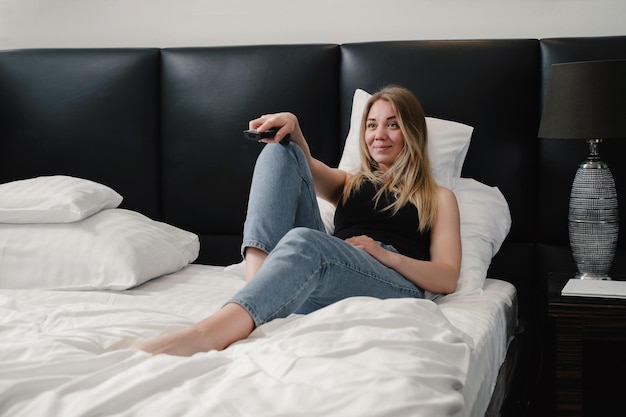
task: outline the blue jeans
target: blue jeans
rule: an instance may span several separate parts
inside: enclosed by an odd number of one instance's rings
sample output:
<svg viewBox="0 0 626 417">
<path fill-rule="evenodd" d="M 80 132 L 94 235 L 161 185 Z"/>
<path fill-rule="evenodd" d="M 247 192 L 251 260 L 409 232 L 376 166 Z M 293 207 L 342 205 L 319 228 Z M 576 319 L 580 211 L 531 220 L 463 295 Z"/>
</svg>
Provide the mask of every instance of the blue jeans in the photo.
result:
<svg viewBox="0 0 626 417">
<path fill-rule="evenodd" d="M 424 298 L 424 291 L 392 269 L 385 266 L 363 250 L 356 248 L 340 239 L 326 234 L 319 212 L 311 173 L 304 154 L 298 145 L 291 143 L 287 145 L 275 144 L 266 144 L 256 163 L 250 193 L 247 217 L 244 226 L 242 253 L 248 247 L 255 247 L 269 254 L 263 265 L 253 279 L 229 301 L 240 305 L 249 312 L 257 326 L 276 318 L 285 317 L 292 313 L 306 314 L 343 299 L 355 296 L 369 296 L 379 298 Z M 387 249 L 395 251 L 394 247 L 383 245 Z"/>
</svg>

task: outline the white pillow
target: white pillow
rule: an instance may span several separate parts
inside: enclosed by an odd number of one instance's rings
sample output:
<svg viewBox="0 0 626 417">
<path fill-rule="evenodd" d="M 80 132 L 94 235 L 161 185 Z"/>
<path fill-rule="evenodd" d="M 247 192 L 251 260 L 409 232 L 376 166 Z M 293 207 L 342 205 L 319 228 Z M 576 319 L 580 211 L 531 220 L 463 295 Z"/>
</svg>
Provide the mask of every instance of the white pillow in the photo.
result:
<svg viewBox="0 0 626 417">
<path fill-rule="evenodd" d="M 332 235 L 334 232 L 334 220 L 335 206 L 331 203 L 317 196 L 317 202 L 320 210 L 320 214 L 325 228 L 326 233 Z"/>
<path fill-rule="evenodd" d="M 79 221 L 92 215 L 103 209 L 118 207 L 122 200 L 122 196 L 107 186 L 88 180 L 66 176 L 58 175 L 56 176 L 44 176 L 30 179 L 14 181 L 0 185 L 0 223 L 63 223 Z"/>
<path fill-rule="evenodd" d="M 450 188 L 452 183 L 452 179 L 460 177 L 463 164 L 469 148 L 473 127 L 456 122 L 426 117 L 426 122 L 428 133 L 428 153 L 434 177 L 439 185 Z M 360 165 L 359 143 L 361 120 L 365 107 L 371 95 L 364 90 L 358 89 L 354 93 L 350 127 L 345 143 L 343 152 L 338 168 L 351 173 L 359 169 Z"/>
<path fill-rule="evenodd" d="M 453 181 L 452 190 L 456 196 L 460 212 L 462 249 L 461 273 L 455 293 L 470 291 L 483 287 L 488 269 L 492 259 L 497 253 L 510 230 L 511 224 L 511 218 L 508 203 L 497 187 L 491 187 L 470 178 L 458 178 Z"/>
<path fill-rule="evenodd" d="M 0 289 L 65 289 L 84 290 L 99 289 L 120 290 L 127 289 L 159 276 L 177 271 L 197 258 L 199 251 L 199 241 L 196 235 L 167 224 L 154 221 L 138 213 L 122 209 L 106 209 L 83 220 L 71 223 L 37 224 L 0 224 Z"/>
</svg>

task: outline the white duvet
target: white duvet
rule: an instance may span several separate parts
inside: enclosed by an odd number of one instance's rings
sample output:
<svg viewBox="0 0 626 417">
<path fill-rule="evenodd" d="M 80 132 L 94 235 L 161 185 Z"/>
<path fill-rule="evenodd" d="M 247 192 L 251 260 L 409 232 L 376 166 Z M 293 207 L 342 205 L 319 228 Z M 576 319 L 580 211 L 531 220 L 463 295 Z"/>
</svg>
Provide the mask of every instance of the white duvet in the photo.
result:
<svg viewBox="0 0 626 417">
<path fill-rule="evenodd" d="M 191 265 L 180 272 L 156 279 L 130 291 L 109 292 L 0 290 L 0 416 L 230 416 L 394 416 L 449 416 L 484 415 L 499 367 L 504 358 L 515 311 L 515 293 L 513 287 L 501 281 L 488 280 L 484 292 L 444 297 L 436 301 L 407 299 L 383 300 L 362 297 L 348 299 L 306 316 L 293 316 L 262 325 L 248 338 L 220 352 L 199 353 L 190 358 L 151 355 L 129 348 L 133 343 L 189 324 L 217 310 L 244 283 L 239 276 L 222 267 Z"/>
</svg>

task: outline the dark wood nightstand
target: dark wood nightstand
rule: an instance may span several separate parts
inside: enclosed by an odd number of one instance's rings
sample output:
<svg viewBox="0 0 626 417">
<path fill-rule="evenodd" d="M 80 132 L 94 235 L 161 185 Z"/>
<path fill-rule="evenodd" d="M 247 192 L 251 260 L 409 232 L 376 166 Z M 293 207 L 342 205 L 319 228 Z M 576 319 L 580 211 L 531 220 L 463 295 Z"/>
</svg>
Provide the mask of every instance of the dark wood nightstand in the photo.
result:
<svg viewBox="0 0 626 417">
<path fill-rule="evenodd" d="M 602 298 L 561 296 L 561 291 L 567 280 L 574 277 L 570 274 L 551 274 L 548 278 L 548 315 L 554 319 L 556 330 L 556 407 L 558 416 L 582 416 L 584 407 L 585 415 L 605 415 L 613 409 L 614 405 L 623 404 L 625 374 L 607 377 L 608 384 L 601 385 L 594 393 L 594 384 L 617 368 L 621 374 L 625 368 L 626 349 L 614 348 L 616 343 L 623 346 L 626 341 L 626 300 L 614 298 Z M 621 381 L 622 386 L 619 390 L 612 379 Z M 600 407 L 604 414 L 598 414 Z M 609 359 L 608 355 L 617 356 Z"/>
</svg>

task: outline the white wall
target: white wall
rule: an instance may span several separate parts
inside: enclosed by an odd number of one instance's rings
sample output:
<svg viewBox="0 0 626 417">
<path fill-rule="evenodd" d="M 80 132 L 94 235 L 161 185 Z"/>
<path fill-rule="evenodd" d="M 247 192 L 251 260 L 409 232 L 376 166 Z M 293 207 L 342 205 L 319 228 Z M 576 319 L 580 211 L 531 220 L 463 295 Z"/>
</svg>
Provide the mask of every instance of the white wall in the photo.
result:
<svg viewBox="0 0 626 417">
<path fill-rule="evenodd" d="M 279 43 L 338 43 L 385 40 L 425 39 L 536 38 L 576 36 L 597 36 L 626 35 L 626 0 L 316 0 L 149 0 L 0 0 L 0 49 L 43 47 L 198 46 Z"/>
</svg>

